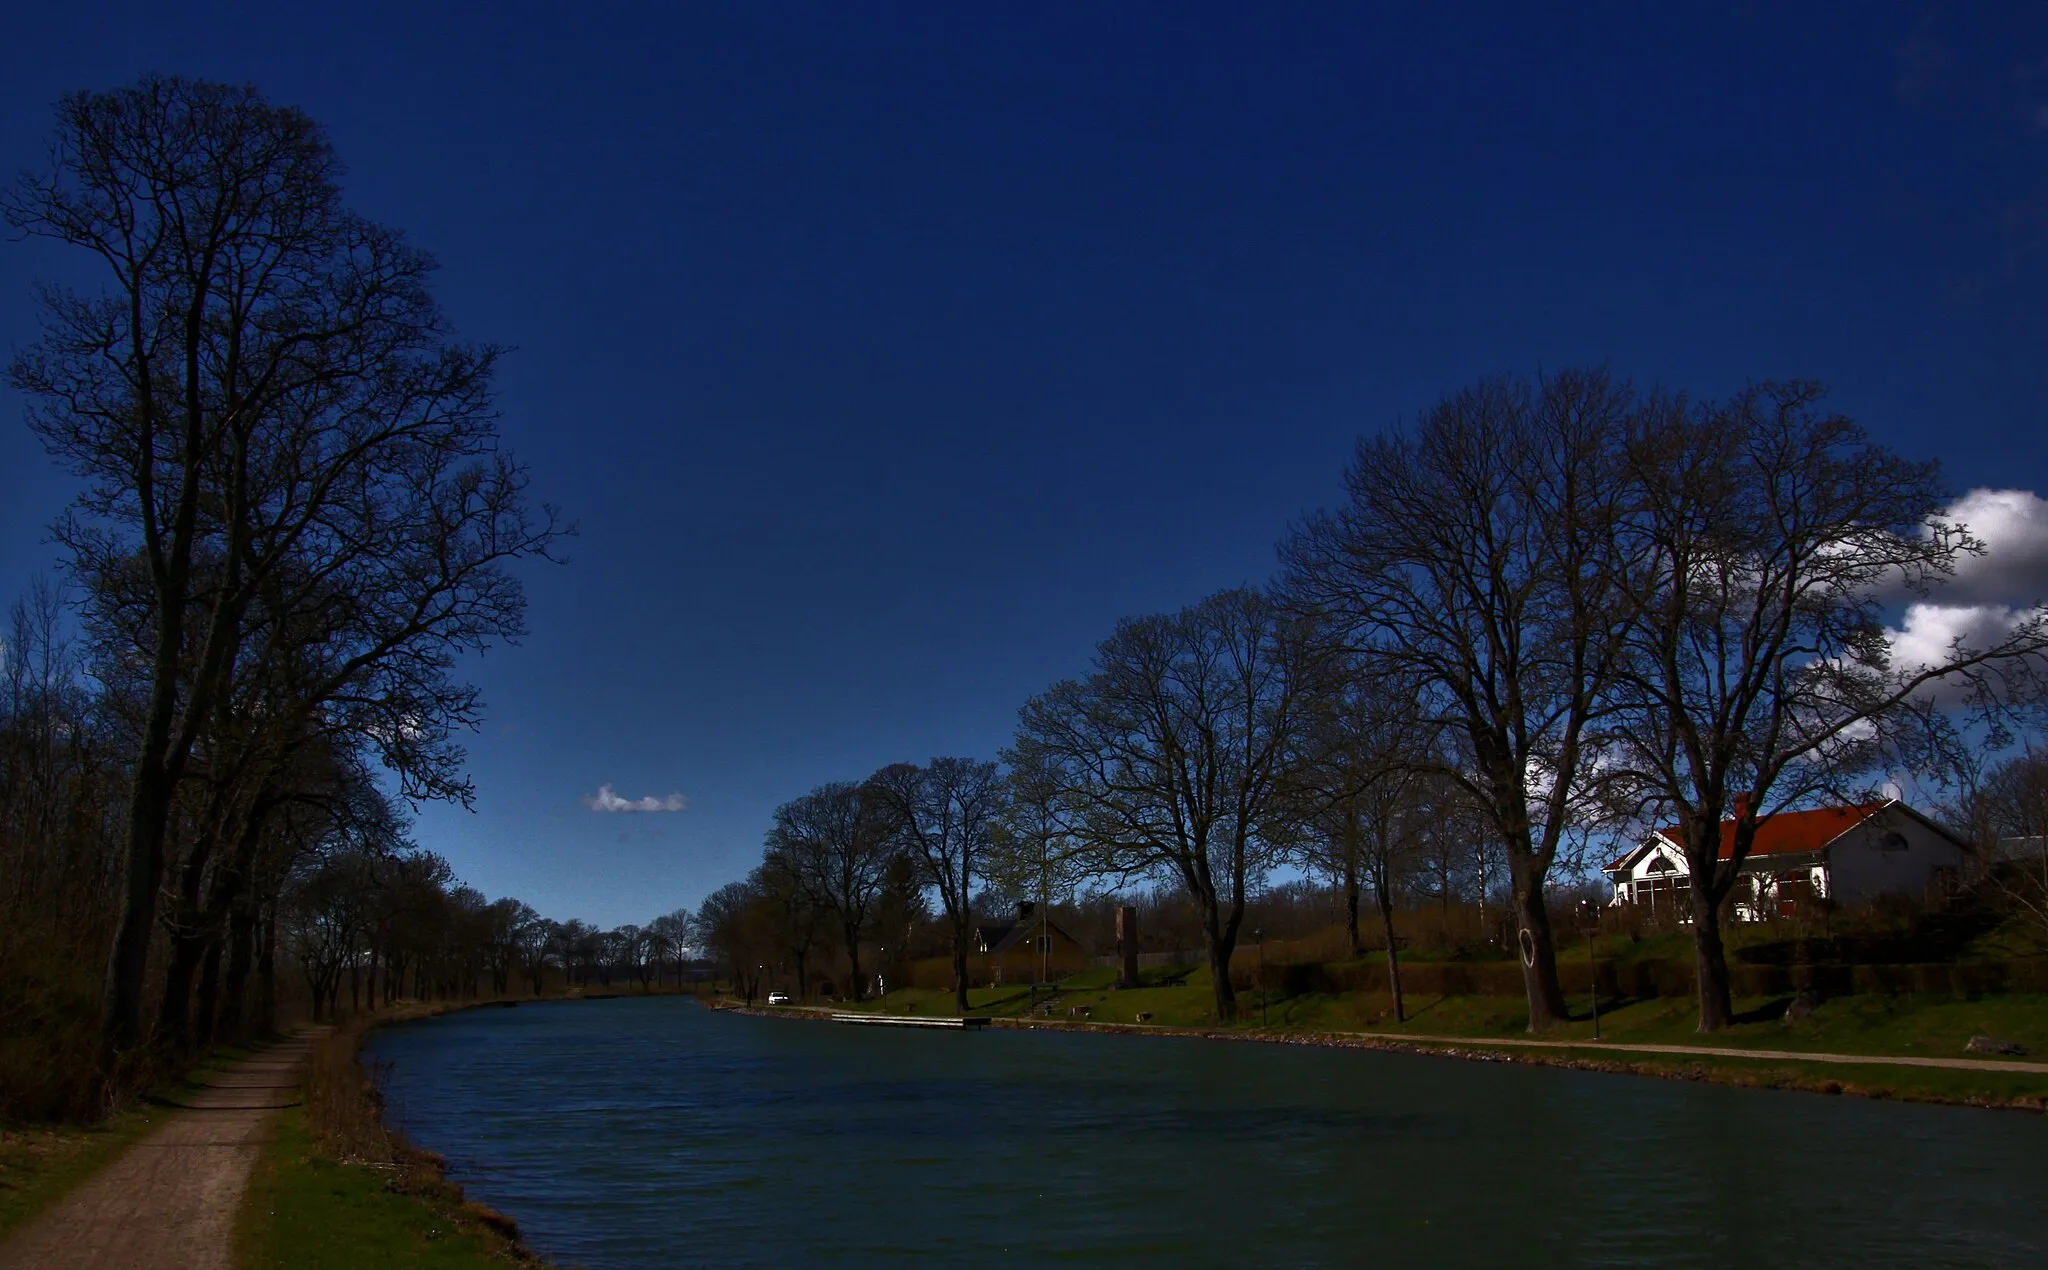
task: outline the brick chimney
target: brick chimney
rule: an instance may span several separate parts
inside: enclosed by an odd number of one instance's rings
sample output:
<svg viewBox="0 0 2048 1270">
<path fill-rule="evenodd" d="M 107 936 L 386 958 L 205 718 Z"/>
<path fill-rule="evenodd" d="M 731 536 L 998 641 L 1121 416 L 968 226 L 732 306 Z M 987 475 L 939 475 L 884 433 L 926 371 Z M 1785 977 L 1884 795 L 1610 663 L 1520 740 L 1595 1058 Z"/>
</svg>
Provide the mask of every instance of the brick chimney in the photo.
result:
<svg viewBox="0 0 2048 1270">
<path fill-rule="evenodd" d="M 1738 820 L 1745 818 L 1750 814 L 1752 795 L 1748 790 L 1734 794 L 1734 817 Z"/>
</svg>

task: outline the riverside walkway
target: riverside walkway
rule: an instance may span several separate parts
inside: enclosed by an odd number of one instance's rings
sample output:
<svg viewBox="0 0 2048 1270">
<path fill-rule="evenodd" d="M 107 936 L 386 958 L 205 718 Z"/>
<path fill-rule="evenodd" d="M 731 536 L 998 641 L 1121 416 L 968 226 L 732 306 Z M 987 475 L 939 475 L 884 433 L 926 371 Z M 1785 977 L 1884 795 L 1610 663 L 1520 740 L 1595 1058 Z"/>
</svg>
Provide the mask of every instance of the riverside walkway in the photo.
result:
<svg viewBox="0 0 2048 1270">
<path fill-rule="evenodd" d="M 253 1168 L 267 1142 L 278 1110 L 299 1101 L 297 1071 L 318 1031 L 302 1033 L 248 1058 L 201 1088 L 158 1129 L 36 1217 L 0 1241 L 0 1267 L 34 1267 L 58 1270 L 117 1267 L 121 1270 L 226 1270 L 231 1265 L 233 1226 Z"/>
</svg>

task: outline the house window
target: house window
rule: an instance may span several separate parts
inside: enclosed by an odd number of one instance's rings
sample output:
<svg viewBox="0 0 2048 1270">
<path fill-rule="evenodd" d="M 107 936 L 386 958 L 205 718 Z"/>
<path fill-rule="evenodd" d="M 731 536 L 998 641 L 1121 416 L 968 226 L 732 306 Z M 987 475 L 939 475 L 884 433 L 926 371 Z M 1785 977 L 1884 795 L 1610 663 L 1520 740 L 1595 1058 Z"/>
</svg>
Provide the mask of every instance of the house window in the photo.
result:
<svg viewBox="0 0 2048 1270">
<path fill-rule="evenodd" d="M 1036 937 L 1035 942 L 1037 951 L 1043 954 L 1049 954 L 1051 950 L 1051 940 L 1049 936 L 1042 934 Z"/>
</svg>

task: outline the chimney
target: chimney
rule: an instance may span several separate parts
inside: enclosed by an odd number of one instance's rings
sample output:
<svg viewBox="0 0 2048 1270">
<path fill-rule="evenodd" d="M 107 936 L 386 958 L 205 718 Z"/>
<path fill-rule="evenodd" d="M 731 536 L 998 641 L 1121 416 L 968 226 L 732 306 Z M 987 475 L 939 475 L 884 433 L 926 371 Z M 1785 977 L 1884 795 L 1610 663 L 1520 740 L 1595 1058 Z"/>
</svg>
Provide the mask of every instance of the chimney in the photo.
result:
<svg viewBox="0 0 2048 1270">
<path fill-rule="evenodd" d="M 1020 901 L 1015 904 L 1016 914 L 1016 921 L 1021 924 L 1031 920 L 1035 910 L 1035 903 L 1031 901 Z"/>
<path fill-rule="evenodd" d="M 1752 797 L 1750 792 L 1744 791 L 1734 794 L 1734 817 L 1738 820 L 1747 818 L 1750 813 Z"/>
</svg>

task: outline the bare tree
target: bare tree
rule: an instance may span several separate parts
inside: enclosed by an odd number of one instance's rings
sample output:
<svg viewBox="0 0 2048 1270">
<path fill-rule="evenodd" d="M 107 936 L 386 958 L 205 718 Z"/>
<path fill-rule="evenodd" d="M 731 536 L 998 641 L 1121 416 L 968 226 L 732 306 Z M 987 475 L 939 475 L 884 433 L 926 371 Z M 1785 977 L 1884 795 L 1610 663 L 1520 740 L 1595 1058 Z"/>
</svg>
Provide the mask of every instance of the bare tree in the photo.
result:
<svg viewBox="0 0 2048 1270">
<path fill-rule="evenodd" d="M 1016 741 L 1004 757 L 1014 768 L 1043 773 L 1079 814 L 1087 868 L 1098 876 L 1171 876 L 1201 911 L 1219 1020 L 1235 1019 L 1236 999 L 1228 971 L 1244 915 L 1247 889 L 1284 855 L 1290 831 L 1284 808 L 1287 772 L 1298 756 L 1302 705 L 1317 664 L 1310 640 L 1262 594 L 1246 589 L 1219 593 L 1175 615 L 1127 619 L 1097 649 L 1094 672 L 1087 679 L 1060 683 L 1025 704 Z"/>
<path fill-rule="evenodd" d="M 1935 587 L 1980 546 L 1963 526 L 1944 523 L 1937 464 L 1909 461 L 1871 442 L 1853 421 L 1825 409 L 1819 386 L 1794 382 L 1758 385 L 1722 403 L 1668 401 L 1634 428 L 1627 453 L 1638 506 L 1622 527 L 1633 603 L 1627 675 L 1620 686 L 1626 710 L 1611 732 L 1613 758 L 1641 781 L 1647 805 L 1678 817 L 1689 869 L 1701 1032 L 1719 1031 L 1733 1020 L 1721 916 L 1760 826 L 1775 812 L 1847 783 L 1918 740 L 1916 700 L 1938 690 L 1956 694 L 1966 709 L 1993 710 L 2025 686 L 2048 642 L 2048 620 L 2038 608 L 1991 637 L 1955 639 L 1928 663 L 1901 664 L 1893 655 L 1882 617 L 1895 596 Z"/>
<path fill-rule="evenodd" d="M 1532 1031 L 1567 1018 L 1543 888 L 1561 844 L 1599 774 L 1588 762 L 1588 743 L 1603 713 L 1622 647 L 1626 599 L 1618 577 L 1614 530 L 1625 492 L 1618 461 L 1621 427 L 1638 404 L 1632 390 L 1597 371 L 1568 371 L 1534 384 L 1494 379 L 1444 398 L 1409 432 L 1365 439 L 1346 477 L 1347 502 L 1310 518 L 1282 547 L 1288 600 L 1344 632 L 1354 648 L 1384 659 L 1417 684 L 1425 716 L 1457 743 L 1441 772 L 1468 790 L 1507 854 Z"/>
<path fill-rule="evenodd" d="M 1332 679 L 1331 689 L 1311 704 L 1308 746 L 1292 782 L 1302 830 L 1299 851 L 1303 863 L 1336 881 L 1342 893 L 1349 946 L 1354 957 L 1360 953 L 1359 909 L 1362 889 L 1371 888 L 1385 944 L 1390 989 L 1396 1021 L 1405 1021 L 1394 913 L 1395 884 L 1411 869 L 1435 807 L 1429 795 L 1448 783 L 1436 777 L 1443 764 L 1434 748 L 1439 727 L 1423 715 L 1414 686 L 1389 665 L 1369 656 L 1350 665 L 1348 675 Z"/>
<path fill-rule="evenodd" d="M 1992 887 L 2043 941 L 2048 943 L 2048 754 L 2032 748 L 1991 765 L 1968 795 L 1960 811 L 1986 862 L 1986 874 Z"/>
<path fill-rule="evenodd" d="M 1052 906 L 1056 903 L 1070 903 L 1088 877 L 1084 807 L 1062 790 L 1058 769 L 1047 767 L 1042 754 L 1032 766 L 1013 768 L 1008 775 L 1002 818 L 995 827 L 983 871 L 991 889 L 1015 899 L 1032 898 L 1040 925 L 1041 977 L 1050 971 Z"/>
<path fill-rule="evenodd" d="M 955 1006 L 962 1015 L 968 1011 L 967 959 L 975 941 L 972 888 L 1004 814 L 1008 788 L 994 762 L 941 756 L 922 769 L 912 764 L 893 764 L 874 773 L 865 786 L 897 849 L 917 861 L 928 884 L 937 890 L 951 934 Z"/>
<path fill-rule="evenodd" d="M 123 903 L 108 963 L 102 1018 L 102 1065 L 134 1043 L 173 800 L 237 652 L 249 604 L 278 568 L 296 563 L 373 608 L 390 602 L 391 587 L 359 592 L 352 568 L 399 573 L 434 559 L 412 548 L 423 540 L 460 545 L 461 601 L 440 592 L 417 617 L 459 609 L 482 638 L 518 632 L 518 587 L 495 564 L 545 547 L 552 528 L 525 521 L 522 470 L 497 452 L 488 390 L 498 350 L 453 343 L 425 284 L 433 262 L 394 232 L 345 211 L 339 198 L 339 163 L 313 121 L 241 87 L 150 76 L 127 90 L 74 94 L 61 101 L 48 170 L 25 177 L 3 206 L 16 229 L 80 248 L 106 269 L 102 293 L 43 292 L 44 336 L 12 362 L 10 380 L 31 399 L 30 425 L 88 484 L 59 531 L 80 579 L 118 592 L 118 576 L 139 569 L 147 601 L 142 652 L 148 682 L 131 775 Z M 399 586 L 397 610 L 421 593 Z"/>
<path fill-rule="evenodd" d="M 774 957 L 772 903 L 750 879 L 727 884 L 704 898 L 695 921 L 708 953 L 727 967 L 736 990 L 750 1004 L 759 993 L 766 963 Z"/>
<path fill-rule="evenodd" d="M 810 997 L 810 959 L 819 942 L 819 928 L 832 913 L 804 873 L 803 859 L 790 848 L 771 844 L 749 879 L 757 892 L 772 905 L 775 916 L 775 940 L 779 951 L 793 962 L 799 1002 Z"/>
<path fill-rule="evenodd" d="M 851 782 L 834 782 L 777 808 L 768 838 L 769 849 L 785 854 L 818 903 L 828 907 L 837 917 L 849 965 L 849 991 L 854 1000 L 862 999 L 865 989 L 861 969 L 860 944 L 869 932 L 870 919 L 885 889 L 889 862 L 897 854 L 873 795 Z"/>
</svg>

